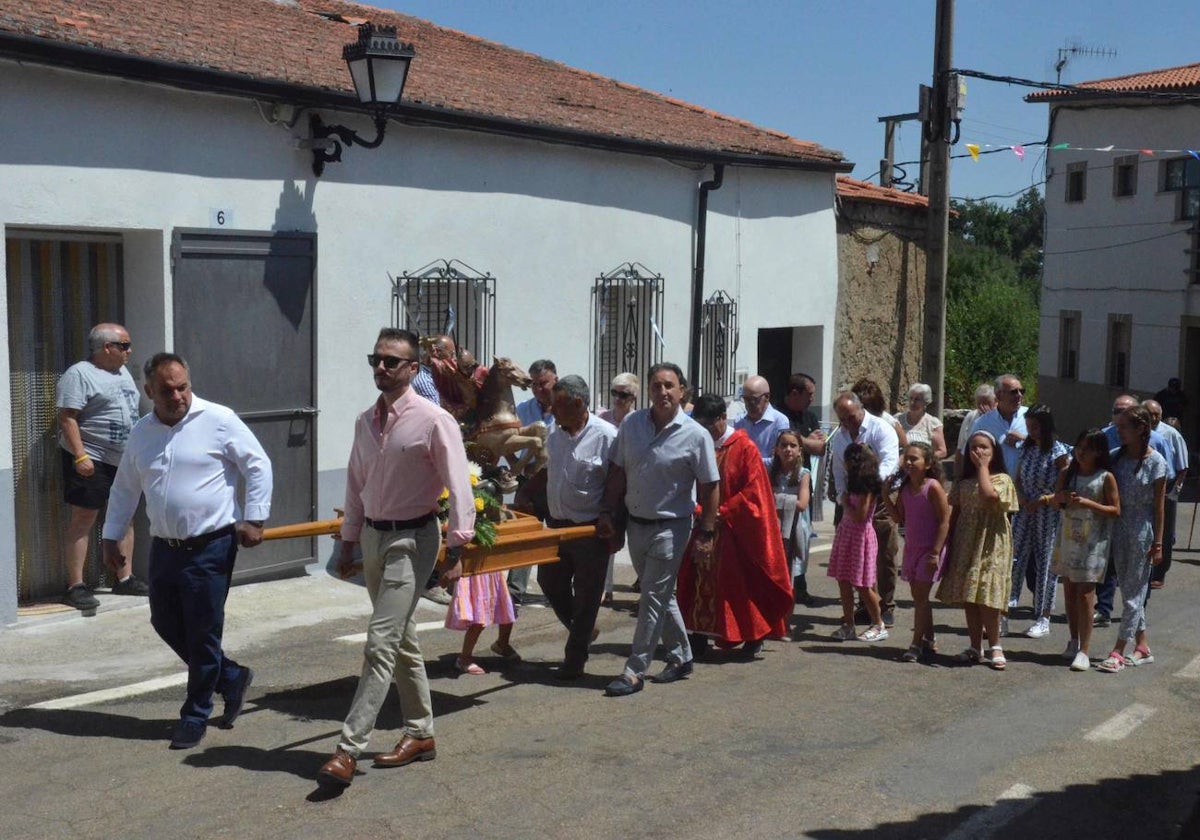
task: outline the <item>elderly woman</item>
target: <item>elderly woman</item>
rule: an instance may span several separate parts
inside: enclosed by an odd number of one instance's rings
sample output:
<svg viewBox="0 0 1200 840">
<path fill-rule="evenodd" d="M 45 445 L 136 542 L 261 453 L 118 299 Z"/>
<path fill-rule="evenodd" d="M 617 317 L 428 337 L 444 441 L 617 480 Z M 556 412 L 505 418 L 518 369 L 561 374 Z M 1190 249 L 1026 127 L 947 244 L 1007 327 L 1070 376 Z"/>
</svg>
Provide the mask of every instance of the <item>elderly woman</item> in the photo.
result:
<svg viewBox="0 0 1200 840">
<path fill-rule="evenodd" d="M 596 413 L 599 417 L 615 426 L 620 426 L 623 419 L 635 410 L 640 389 L 640 380 L 635 374 L 628 372 L 623 372 L 618 374 L 612 379 L 610 387 L 610 394 L 612 401 L 610 409 L 601 409 Z"/>
<path fill-rule="evenodd" d="M 934 457 L 940 461 L 948 456 L 942 421 L 927 412 L 927 408 L 932 401 L 932 391 L 929 385 L 922 383 L 914 383 L 908 391 L 908 410 L 895 414 L 895 419 L 904 431 L 908 442 L 923 442 L 929 444 L 933 451 Z"/>
</svg>

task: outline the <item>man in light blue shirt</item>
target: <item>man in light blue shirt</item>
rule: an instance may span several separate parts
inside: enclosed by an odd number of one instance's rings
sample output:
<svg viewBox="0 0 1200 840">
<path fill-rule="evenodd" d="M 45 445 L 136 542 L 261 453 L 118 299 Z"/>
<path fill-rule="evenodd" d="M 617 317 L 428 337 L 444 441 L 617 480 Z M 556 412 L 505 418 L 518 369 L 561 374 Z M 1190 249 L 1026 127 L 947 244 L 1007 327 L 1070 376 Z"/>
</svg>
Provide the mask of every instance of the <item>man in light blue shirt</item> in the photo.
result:
<svg viewBox="0 0 1200 840">
<path fill-rule="evenodd" d="M 770 404 L 770 394 L 769 385 L 766 379 L 758 375 L 747 377 L 742 387 L 742 399 L 747 412 L 733 423 L 734 428 L 744 431 L 758 449 L 765 465 L 769 467 L 772 461 L 773 449 L 777 438 L 780 433 L 790 428 L 788 417 Z"/>
<path fill-rule="evenodd" d="M 1026 408 L 1022 403 L 1025 390 L 1017 376 L 1010 374 L 998 376 L 995 382 L 996 408 L 979 416 L 971 428 L 971 436 L 980 431 L 986 431 L 1000 442 L 1006 471 L 1010 476 L 1015 478 L 1021 448 L 1027 435 L 1025 420 Z M 965 457 L 970 437 L 960 451 Z"/>
</svg>

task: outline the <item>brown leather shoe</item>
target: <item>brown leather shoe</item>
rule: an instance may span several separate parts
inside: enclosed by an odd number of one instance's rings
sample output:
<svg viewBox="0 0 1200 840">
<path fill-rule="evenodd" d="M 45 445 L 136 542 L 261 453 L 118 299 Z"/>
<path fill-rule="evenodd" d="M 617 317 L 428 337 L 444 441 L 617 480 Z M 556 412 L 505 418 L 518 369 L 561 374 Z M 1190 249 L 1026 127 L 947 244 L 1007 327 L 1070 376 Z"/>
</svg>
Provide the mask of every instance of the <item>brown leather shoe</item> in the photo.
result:
<svg viewBox="0 0 1200 840">
<path fill-rule="evenodd" d="M 320 769 L 317 775 L 319 782 L 339 787 L 347 787 L 352 783 L 357 765 L 356 759 L 338 747 L 332 757 Z"/>
<path fill-rule="evenodd" d="M 391 752 L 377 755 L 374 760 L 375 767 L 399 767 L 407 765 L 415 761 L 432 761 L 436 756 L 435 742 L 433 738 L 421 739 L 414 738 L 406 733 L 401 740 Z"/>
</svg>

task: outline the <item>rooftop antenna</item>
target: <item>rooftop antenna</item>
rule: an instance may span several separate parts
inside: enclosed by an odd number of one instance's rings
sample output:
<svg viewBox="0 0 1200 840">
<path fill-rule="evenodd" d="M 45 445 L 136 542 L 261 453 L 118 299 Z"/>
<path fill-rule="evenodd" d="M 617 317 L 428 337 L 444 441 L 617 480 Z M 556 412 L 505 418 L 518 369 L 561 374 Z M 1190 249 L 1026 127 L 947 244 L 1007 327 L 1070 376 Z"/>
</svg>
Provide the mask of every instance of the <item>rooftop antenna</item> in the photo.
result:
<svg viewBox="0 0 1200 840">
<path fill-rule="evenodd" d="M 1085 46 L 1078 44 L 1071 44 L 1057 49 L 1058 59 L 1055 64 L 1056 76 L 1056 84 L 1061 84 L 1061 75 L 1070 58 L 1080 56 L 1106 58 L 1113 58 L 1117 57 L 1117 51 L 1112 48 L 1092 46 Z"/>
</svg>

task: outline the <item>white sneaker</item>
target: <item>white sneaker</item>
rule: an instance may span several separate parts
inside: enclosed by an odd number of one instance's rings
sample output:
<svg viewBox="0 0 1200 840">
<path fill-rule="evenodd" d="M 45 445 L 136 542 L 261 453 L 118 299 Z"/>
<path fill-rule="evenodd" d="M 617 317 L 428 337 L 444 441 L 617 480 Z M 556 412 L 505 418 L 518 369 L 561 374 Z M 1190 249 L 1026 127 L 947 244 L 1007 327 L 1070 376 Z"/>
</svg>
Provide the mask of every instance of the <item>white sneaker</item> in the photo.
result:
<svg viewBox="0 0 1200 840">
<path fill-rule="evenodd" d="M 1073 659 L 1069 669 L 1076 672 L 1089 671 L 1091 667 L 1089 658 L 1086 653 L 1077 650 L 1074 655 Z"/>
<path fill-rule="evenodd" d="M 1011 598 L 1008 603 L 1008 609 L 1011 610 L 1017 607 L 1019 603 L 1019 599 L 1015 598 Z"/>
<path fill-rule="evenodd" d="M 1061 655 L 1063 659 L 1070 660 L 1074 660 L 1079 650 L 1079 644 L 1078 639 L 1070 639 L 1066 647 Z"/>
<path fill-rule="evenodd" d="M 1050 634 L 1050 622 L 1048 617 L 1041 617 L 1036 620 L 1024 634 L 1030 638 L 1042 638 Z"/>
</svg>

